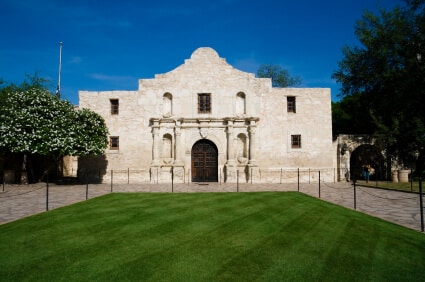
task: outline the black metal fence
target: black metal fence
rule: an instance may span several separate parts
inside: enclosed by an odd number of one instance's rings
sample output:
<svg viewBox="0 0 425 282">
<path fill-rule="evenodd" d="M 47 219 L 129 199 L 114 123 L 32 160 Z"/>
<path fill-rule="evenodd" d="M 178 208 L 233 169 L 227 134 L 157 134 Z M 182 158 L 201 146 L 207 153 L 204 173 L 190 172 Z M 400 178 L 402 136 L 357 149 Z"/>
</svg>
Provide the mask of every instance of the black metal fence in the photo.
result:
<svg viewBox="0 0 425 282">
<path fill-rule="evenodd" d="M 277 183 L 252 183 L 244 180 L 240 181 L 239 171 L 237 171 L 236 183 L 195 183 L 189 182 L 176 184 L 172 179 L 167 183 L 145 183 L 131 184 L 130 179 L 131 170 L 127 170 L 128 182 L 123 184 L 120 177 L 118 182 L 114 181 L 116 174 L 126 174 L 122 171 L 113 170 L 110 175 L 110 183 L 90 183 L 87 177 L 85 183 L 69 185 L 59 185 L 50 182 L 47 174 L 46 181 L 31 185 L 16 185 L 6 184 L 3 179 L 0 197 L 1 204 L 0 211 L 0 224 L 2 220 L 2 213 L 12 212 L 16 207 L 12 205 L 13 200 L 18 199 L 22 202 L 17 206 L 27 205 L 28 207 L 37 206 L 36 212 L 47 211 L 58 207 L 85 200 L 102 195 L 115 192 L 160 192 L 164 193 L 185 192 L 242 192 L 265 191 L 298 191 L 343 206 L 378 216 L 391 221 L 387 214 L 406 214 L 407 220 L 411 220 L 409 227 L 420 230 L 424 233 L 424 211 L 423 202 L 422 179 L 419 179 L 419 192 L 391 190 L 375 185 L 360 183 L 356 181 L 350 182 L 324 181 L 321 170 L 315 171 L 309 171 L 310 176 L 315 173 L 316 177 L 310 179 L 306 178 L 302 181 L 301 173 L 309 173 L 306 171 L 296 170 L 295 175 L 290 174 L 295 181 L 284 181 L 290 179 L 284 170 L 280 171 L 283 179 Z M 416 214 L 418 218 L 412 218 L 412 214 Z M 45 207 L 41 207 L 39 203 L 44 203 Z M 393 210 L 389 213 L 385 211 L 389 209 Z"/>
<path fill-rule="evenodd" d="M 160 166 L 149 169 L 133 169 L 129 168 L 123 169 L 115 169 L 106 171 L 93 169 L 94 170 L 75 171 L 69 176 L 76 179 L 81 183 L 89 182 L 90 183 L 109 183 L 113 182 L 118 184 L 140 184 L 147 183 L 154 184 L 175 182 L 176 183 L 184 183 L 199 182 L 192 179 L 192 173 L 191 169 L 182 167 L 178 170 L 171 166 Z M 236 176 L 230 177 L 228 172 L 221 166 L 218 170 L 218 178 L 217 182 L 222 183 L 228 182 L 233 183 L 239 182 L 240 183 L 294 183 L 298 182 L 307 183 L 318 183 L 319 173 L 321 173 L 322 181 L 331 182 L 338 182 L 337 168 L 299 168 L 293 169 L 277 168 L 259 169 L 244 167 L 237 167 L 234 172 Z"/>
</svg>

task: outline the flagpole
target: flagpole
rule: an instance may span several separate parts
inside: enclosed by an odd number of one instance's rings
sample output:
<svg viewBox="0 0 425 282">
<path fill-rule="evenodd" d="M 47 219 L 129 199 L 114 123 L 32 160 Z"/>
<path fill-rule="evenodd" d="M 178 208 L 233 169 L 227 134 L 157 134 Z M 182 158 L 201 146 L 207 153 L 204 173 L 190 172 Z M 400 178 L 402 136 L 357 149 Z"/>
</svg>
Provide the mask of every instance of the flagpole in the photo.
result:
<svg viewBox="0 0 425 282">
<path fill-rule="evenodd" d="M 56 94 L 58 98 L 60 98 L 61 86 L 61 73 L 62 57 L 62 40 L 60 43 L 59 64 L 58 79 L 58 82 Z"/>
</svg>

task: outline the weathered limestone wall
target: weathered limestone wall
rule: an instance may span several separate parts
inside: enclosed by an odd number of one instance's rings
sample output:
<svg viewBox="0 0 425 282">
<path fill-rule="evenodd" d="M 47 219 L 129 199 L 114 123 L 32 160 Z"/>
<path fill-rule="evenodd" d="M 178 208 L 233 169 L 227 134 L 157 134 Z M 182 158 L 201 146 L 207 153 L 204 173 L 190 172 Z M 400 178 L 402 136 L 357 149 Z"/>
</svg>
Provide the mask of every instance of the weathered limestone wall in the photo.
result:
<svg viewBox="0 0 425 282">
<path fill-rule="evenodd" d="M 332 161 L 332 129 L 330 95 L 330 90 L 326 89 L 286 88 L 281 89 L 275 89 L 270 93 L 264 94 L 262 98 L 262 108 L 261 119 L 258 126 L 258 135 L 264 141 L 259 143 L 259 151 L 261 151 L 259 162 L 264 166 L 268 167 L 291 168 L 304 167 L 317 168 L 331 168 L 333 164 Z M 287 112 L 287 96 L 296 96 L 296 113 Z M 291 135 L 301 134 L 301 148 L 291 149 Z"/>
<path fill-rule="evenodd" d="M 98 113 L 104 118 L 109 131 L 110 136 L 119 136 L 119 150 L 105 150 L 108 157 L 108 169 L 114 169 L 139 168 L 145 167 L 142 163 L 150 159 L 151 155 L 152 140 L 149 125 L 149 118 L 144 117 L 144 107 L 138 91 L 109 91 L 97 92 L 79 91 L 80 108 L 88 108 Z M 119 99 L 119 115 L 111 115 L 110 99 Z"/>
<path fill-rule="evenodd" d="M 163 101 L 163 94 L 170 93 L 173 99 L 172 117 L 186 117 L 211 118 L 240 116 L 244 114 L 237 112 L 236 93 L 243 92 L 246 96 L 247 106 L 246 113 L 251 116 L 258 115 L 261 92 L 265 91 L 269 87 L 270 79 L 256 79 L 254 74 L 242 72 L 227 64 L 223 58 L 218 57 L 218 54 L 212 48 L 200 48 L 193 53 L 190 59 L 186 60 L 184 64 L 173 70 L 167 73 L 155 75 L 155 79 L 143 79 L 139 80 L 139 91 L 145 101 L 146 115 L 152 117 L 157 117 L 162 116 L 164 112 Z M 212 106 L 211 113 L 207 114 L 198 114 L 197 99 L 198 93 L 212 93 Z"/>
<path fill-rule="evenodd" d="M 191 153 L 193 145 L 199 140 L 208 139 L 214 143 L 218 151 L 218 168 L 221 180 L 236 182 L 236 171 L 240 172 L 240 179 L 256 182 L 264 182 L 281 177 L 280 169 L 295 169 L 299 168 L 328 169 L 334 166 L 334 155 L 332 141 L 330 90 L 317 88 L 271 88 L 271 79 L 257 78 L 253 74 L 240 71 L 232 67 L 211 48 L 198 48 L 184 64 L 167 73 L 156 75 L 154 79 L 140 79 L 138 91 L 111 91 L 95 92 L 79 91 L 80 107 L 89 108 L 104 117 L 111 136 L 119 136 L 119 150 L 105 150 L 105 174 L 103 181 L 110 179 L 111 170 L 121 170 L 118 177 L 122 182 L 128 181 L 129 175 L 138 175 L 134 181 L 158 183 L 171 181 L 171 172 L 175 177 L 174 182 L 187 182 L 191 175 Z M 198 113 L 198 93 L 209 93 L 211 97 L 211 113 Z M 287 96 L 296 96 L 296 113 L 287 113 Z M 300 134 L 302 139 L 301 148 L 295 149 L 291 148 L 291 138 L 292 134 Z M 110 99 L 119 99 L 119 115 L 111 115 Z M 137 172 L 131 174 L 125 170 Z M 330 172 L 329 178 L 334 179 Z"/>
</svg>

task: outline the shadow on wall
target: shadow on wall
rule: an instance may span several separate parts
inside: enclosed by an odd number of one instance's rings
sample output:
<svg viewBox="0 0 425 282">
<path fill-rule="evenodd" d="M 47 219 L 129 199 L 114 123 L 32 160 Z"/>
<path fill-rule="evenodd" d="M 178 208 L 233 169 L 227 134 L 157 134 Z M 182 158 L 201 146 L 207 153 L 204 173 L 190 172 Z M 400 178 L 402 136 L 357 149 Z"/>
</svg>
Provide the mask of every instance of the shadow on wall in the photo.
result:
<svg viewBox="0 0 425 282">
<path fill-rule="evenodd" d="M 83 183 L 103 183 L 103 178 L 106 174 L 106 171 L 108 162 L 105 155 L 99 156 L 83 156 L 78 158 L 78 171 L 77 176 L 79 181 Z"/>
<path fill-rule="evenodd" d="M 23 155 L 21 154 L 4 153 L 0 154 L 0 177 L 1 183 L 6 182 L 4 183 L 13 184 L 20 183 L 20 173 L 22 169 Z"/>
<path fill-rule="evenodd" d="M 61 174 L 59 169 L 60 161 L 53 156 L 47 156 L 36 154 L 31 154 L 25 155 L 22 153 L 4 153 L 0 155 L 0 181 L 11 184 L 24 184 L 42 182 L 51 181 L 55 181 L 61 178 Z"/>
</svg>

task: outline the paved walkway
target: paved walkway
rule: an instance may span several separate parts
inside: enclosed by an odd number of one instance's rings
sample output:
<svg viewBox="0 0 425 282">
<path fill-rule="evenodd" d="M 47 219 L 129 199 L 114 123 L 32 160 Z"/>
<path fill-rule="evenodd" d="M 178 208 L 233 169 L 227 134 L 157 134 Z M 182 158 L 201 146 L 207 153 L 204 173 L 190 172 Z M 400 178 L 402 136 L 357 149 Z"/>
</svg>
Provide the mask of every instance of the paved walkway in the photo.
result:
<svg viewBox="0 0 425 282">
<path fill-rule="evenodd" d="M 114 184 L 111 188 L 111 184 L 67 185 L 59 185 L 49 184 L 48 205 L 46 205 L 47 184 L 43 183 L 28 185 L 8 185 L 0 186 L 0 224 L 2 224 L 35 214 L 45 212 L 47 208 L 51 210 L 85 200 L 97 197 L 112 192 L 235 192 L 276 191 L 298 191 L 298 184 L 238 184 L 222 184 L 218 183 L 200 184 L 196 183 L 186 184 L 135 184 Z M 356 186 L 356 210 L 369 214 L 414 230 L 421 231 L 420 202 L 418 194 L 362 187 Z M 321 183 L 320 188 L 318 183 L 306 184 L 302 183 L 299 188 L 301 192 L 354 210 L 354 190 L 351 183 L 341 182 L 339 183 Z"/>
</svg>

